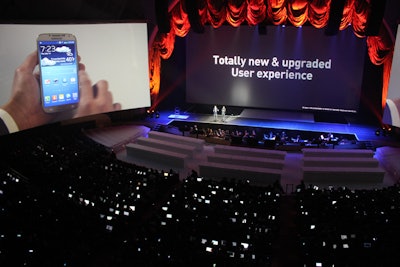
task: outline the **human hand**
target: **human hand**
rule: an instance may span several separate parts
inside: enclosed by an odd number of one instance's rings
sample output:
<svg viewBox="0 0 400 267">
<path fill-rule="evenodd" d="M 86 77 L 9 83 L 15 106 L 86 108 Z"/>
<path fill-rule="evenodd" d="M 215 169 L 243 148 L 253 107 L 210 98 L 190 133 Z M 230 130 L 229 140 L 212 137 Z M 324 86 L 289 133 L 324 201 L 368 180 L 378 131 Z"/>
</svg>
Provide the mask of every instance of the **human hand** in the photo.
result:
<svg viewBox="0 0 400 267">
<path fill-rule="evenodd" d="M 92 86 L 92 81 L 87 73 L 83 67 L 79 72 L 80 100 L 76 113 L 74 117 L 80 117 L 95 114 L 121 110 L 121 105 L 118 103 L 113 103 L 113 98 L 112 94 L 108 89 L 108 82 L 104 80 L 99 80 L 96 84 Z"/>
<path fill-rule="evenodd" d="M 7 112 L 13 119 L 17 125 L 19 130 L 23 130 L 35 127 L 49 123 L 58 118 L 61 114 L 53 113 L 47 113 L 42 109 L 39 81 L 39 73 L 34 73 L 35 69 L 39 62 L 37 51 L 34 51 L 26 57 L 24 61 L 15 71 L 14 75 L 10 100 L 1 108 Z M 75 117 L 91 115 L 92 114 L 107 112 L 121 109 L 121 104 L 113 104 L 112 99 L 112 94 L 108 90 L 108 82 L 101 80 L 92 88 L 91 82 L 87 73 L 86 73 L 84 64 L 79 63 L 79 71 L 81 98 Z M 77 60 L 80 61 L 79 55 Z"/>
<path fill-rule="evenodd" d="M 12 87 L 11 99 L 2 108 L 9 113 L 14 120 L 20 130 L 24 130 L 51 122 L 53 115 L 44 112 L 41 105 L 38 75 L 33 72 L 38 63 L 38 58 L 37 51 L 34 51 L 26 57 L 25 61 L 15 70 Z"/>
</svg>

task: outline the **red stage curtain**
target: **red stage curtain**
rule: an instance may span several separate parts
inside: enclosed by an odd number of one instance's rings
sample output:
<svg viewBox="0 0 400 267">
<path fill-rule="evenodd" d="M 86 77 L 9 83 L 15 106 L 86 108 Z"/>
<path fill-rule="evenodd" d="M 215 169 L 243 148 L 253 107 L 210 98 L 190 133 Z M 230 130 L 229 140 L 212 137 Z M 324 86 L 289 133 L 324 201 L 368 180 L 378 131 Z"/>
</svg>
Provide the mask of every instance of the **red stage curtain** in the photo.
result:
<svg viewBox="0 0 400 267">
<path fill-rule="evenodd" d="M 308 1 L 306 0 L 291 0 L 293 1 L 288 1 L 287 14 L 288 12 L 288 19 L 290 23 L 297 27 L 299 27 L 303 25 L 308 19 Z"/>
<path fill-rule="evenodd" d="M 172 53 L 174 48 L 175 40 L 175 36 L 172 27 L 170 33 L 158 33 L 153 43 L 149 49 L 149 64 L 150 86 L 150 91 L 152 103 L 156 103 L 157 98 L 159 94 L 160 84 L 161 59 L 168 59 Z"/>
<path fill-rule="evenodd" d="M 208 16 L 207 1 L 205 0 L 198 0 L 200 3 L 199 9 L 200 21 L 202 25 L 204 25 L 208 23 Z"/>
<path fill-rule="evenodd" d="M 316 28 L 322 28 L 326 26 L 328 21 L 329 15 L 329 8 L 331 0 L 310 0 L 309 4 L 308 13 L 308 19 L 311 25 L 315 27 Z"/>
<path fill-rule="evenodd" d="M 266 17 L 266 7 L 264 3 L 264 0 L 247 0 L 247 21 L 249 25 L 253 26 L 258 24 L 262 22 Z"/>
<path fill-rule="evenodd" d="M 183 11 L 182 3 L 180 2 L 172 9 L 171 14 L 171 19 L 172 21 L 171 26 L 176 36 L 183 37 L 189 32 L 190 28 L 190 24 L 189 22 L 187 13 Z"/>
<path fill-rule="evenodd" d="M 245 21 L 247 12 L 247 4 L 246 0 L 227 0 L 227 8 L 226 21 L 230 24 L 235 27 L 239 26 Z"/>
<path fill-rule="evenodd" d="M 355 0 L 353 5 L 353 9 L 352 24 L 354 32 L 358 37 L 365 37 L 365 32 L 368 14 L 369 14 L 369 5 L 367 1 L 365 0 Z"/>
<path fill-rule="evenodd" d="M 286 23 L 287 17 L 287 12 L 285 0 L 267 0 L 267 15 L 270 21 L 275 25 L 281 25 Z"/>
<path fill-rule="evenodd" d="M 353 18 L 353 14 L 355 5 L 354 2 L 358 0 L 347 0 L 345 3 L 341 21 L 339 28 L 339 30 L 342 30 L 346 28 L 350 25 L 352 24 Z M 332 1 L 334 0 L 330 0 Z"/>
<path fill-rule="evenodd" d="M 160 52 L 160 55 L 162 59 L 168 59 L 171 55 L 174 49 L 175 41 L 175 35 L 173 31 L 171 29 L 170 33 L 164 34 L 166 33 L 158 34 L 157 37 L 156 46 L 157 46 Z"/>
<path fill-rule="evenodd" d="M 152 103 L 154 103 L 158 95 L 159 95 L 160 81 L 161 59 L 158 48 L 154 46 L 152 46 L 149 50 L 149 73 L 150 79 L 149 84 L 150 88 L 150 92 Z"/>
<path fill-rule="evenodd" d="M 226 9 L 225 0 L 207 0 L 207 12 L 208 20 L 212 26 L 212 27 L 217 28 L 221 26 L 226 20 Z"/>
</svg>

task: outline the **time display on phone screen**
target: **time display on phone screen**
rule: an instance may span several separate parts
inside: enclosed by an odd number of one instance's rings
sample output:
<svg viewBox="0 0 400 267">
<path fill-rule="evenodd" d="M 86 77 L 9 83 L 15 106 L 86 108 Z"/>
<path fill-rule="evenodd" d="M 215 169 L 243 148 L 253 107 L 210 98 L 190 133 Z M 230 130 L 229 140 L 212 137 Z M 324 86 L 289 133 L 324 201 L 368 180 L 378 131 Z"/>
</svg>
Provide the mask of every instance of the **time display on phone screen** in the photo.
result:
<svg viewBox="0 0 400 267">
<path fill-rule="evenodd" d="M 79 101 L 78 65 L 77 58 L 76 40 L 39 40 L 38 45 L 41 77 L 42 97 L 43 107 L 46 111 L 51 112 L 59 111 L 59 107 L 61 106 L 74 108 Z"/>
</svg>

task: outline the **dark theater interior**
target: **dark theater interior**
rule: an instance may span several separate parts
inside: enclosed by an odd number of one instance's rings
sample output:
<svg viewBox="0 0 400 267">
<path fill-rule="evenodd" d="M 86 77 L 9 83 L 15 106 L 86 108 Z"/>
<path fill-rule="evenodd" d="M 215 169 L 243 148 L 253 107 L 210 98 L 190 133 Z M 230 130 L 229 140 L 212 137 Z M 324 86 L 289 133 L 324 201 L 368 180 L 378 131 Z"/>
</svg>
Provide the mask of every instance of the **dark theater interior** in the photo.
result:
<svg viewBox="0 0 400 267">
<path fill-rule="evenodd" d="M 44 266 L 59 267 L 88 266 L 183 266 L 338 267 L 400 267 L 400 148 L 400 0 L 86 0 L 54 1 L 2 0 L 0 7 L 0 266 Z"/>
</svg>

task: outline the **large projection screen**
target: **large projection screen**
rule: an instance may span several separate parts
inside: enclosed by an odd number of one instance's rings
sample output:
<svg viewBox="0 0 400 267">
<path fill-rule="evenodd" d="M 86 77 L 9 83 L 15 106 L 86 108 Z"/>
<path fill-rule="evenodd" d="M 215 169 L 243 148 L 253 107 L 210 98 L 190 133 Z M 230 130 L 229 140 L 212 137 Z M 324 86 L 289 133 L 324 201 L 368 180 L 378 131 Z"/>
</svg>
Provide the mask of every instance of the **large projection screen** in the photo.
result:
<svg viewBox="0 0 400 267">
<path fill-rule="evenodd" d="M 400 127 L 400 25 L 398 25 L 397 33 L 392 64 L 390 77 L 387 97 L 386 101 L 386 105 L 384 109 L 383 119 L 383 123 L 397 127 Z"/>
<path fill-rule="evenodd" d="M 363 75 L 366 46 L 365 39 L 356 37 L 351 27 L 341 31 L 336 36 L 326 36 L 323 30 L 309 26 L 299 27 L 267 26 L 267 34 L 258 33 L 257 27 L 247 26 L 234 27 L 224 26 L 214 29 L 210 25 L 203 34 L 189 33 L 187 37 L 186 63 L 187 71 L 186 95 L 187 101 L 191 103 L 212 104 L 299 111 L 310 110 L 356 113 L 359 107 L 361 88 Z"/>
<path fill-rule="evenodd" d="M 0 106 L 5 104 L 10 97 L 14 73 L 16 68 L 23 62 L 27 55 L 36 50 L 36 39 L 40 33 L 71 33 L 76 36 L 78 53 L 93 83 L 105 79 L 109 85 L 109 89 L 112 94 L 114 102 L 120 103 L 123 110 L 147 107 L 151 105 L 149 85 L 148 62 L 148 40 L 146 23 L 118 22 L 119 23 L 83 24 L 53 24 L 49 25 L 17 24 L 0 24 Z"/>
</svg>

